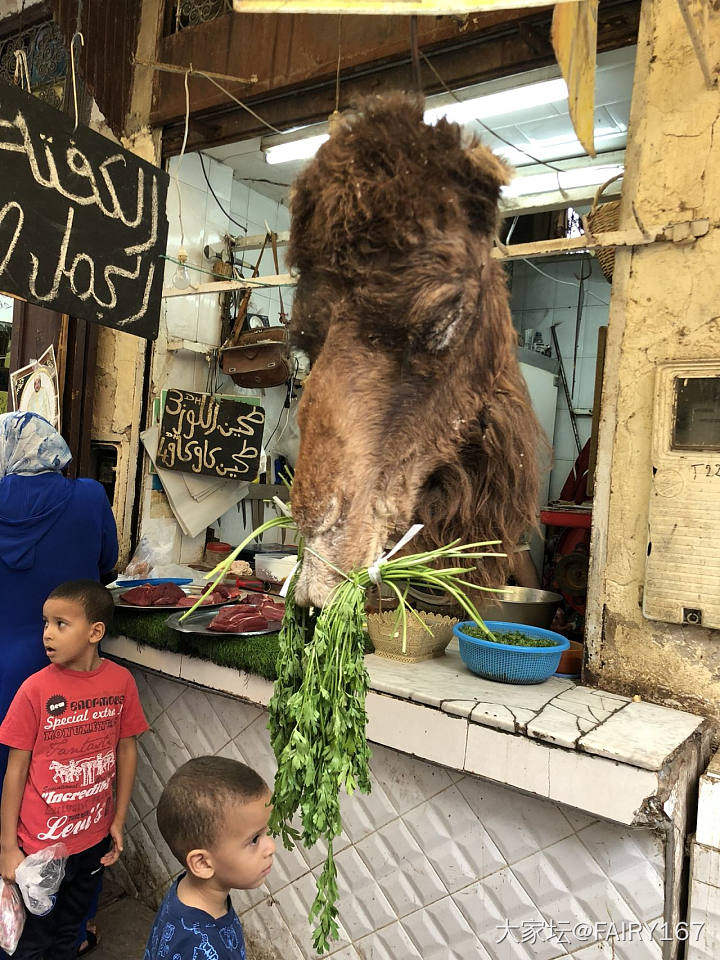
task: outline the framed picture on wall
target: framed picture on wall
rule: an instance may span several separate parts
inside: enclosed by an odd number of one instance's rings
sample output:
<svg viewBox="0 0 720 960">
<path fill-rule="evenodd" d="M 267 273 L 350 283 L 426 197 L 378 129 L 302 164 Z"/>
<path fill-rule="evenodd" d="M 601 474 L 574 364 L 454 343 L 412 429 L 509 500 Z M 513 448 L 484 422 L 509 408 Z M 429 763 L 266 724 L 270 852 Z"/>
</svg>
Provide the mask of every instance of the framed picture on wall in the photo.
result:
<svg viewBox="0 0 720 960">
<path fill-rule="evenodd" d="M 38 360 L 34 361 L 10 374 L 10 394 L 13 400 L 13 409 L 37 413 L 59 430 L 60 426 L 60 403 L 57 367 L 54 348 L 52 344 Z"/>
</svg>

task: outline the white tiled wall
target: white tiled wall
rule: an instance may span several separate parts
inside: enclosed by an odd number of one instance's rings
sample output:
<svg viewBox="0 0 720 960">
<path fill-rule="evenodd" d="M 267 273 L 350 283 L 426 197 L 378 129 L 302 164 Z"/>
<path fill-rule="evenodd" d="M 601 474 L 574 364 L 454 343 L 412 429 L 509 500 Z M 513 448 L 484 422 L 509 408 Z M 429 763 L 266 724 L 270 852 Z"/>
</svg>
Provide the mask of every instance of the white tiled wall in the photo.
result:
<svg viewBox="0 0 720 960">
<path fill-rule="evenodd" d="M 649 924 L 662 918 L 664 898 L 664 845 L 654 831 L 611 824 L 564 806 L 376 746 L 372 758 L 372 794 L 342 801 L 344 832 L 335 845 L 339 877 L 341 936 L 329 954 L 336 960 L 543 960 L 571 956 L 581 960 L 661 960 L 661 948 L 645 931 L 630 942 L 604 943 L 585 927 L 573 932 L 573 924 Z M 276 770 L 267 732 L 267 714 L 255 706 L 136 669 L 135 674 L 151 730 L 140 738 L 137 782 L 132 802 L 122 874 L 127 887 L 155 907 L 178 868 L 158 831 L 154 812 L 163 786 L 175 768 L 193 756 L 209 753 L 232 756 L 254 766 L 270 784 Z M 249 957 L 259 960 L 315 960 L 307 917 L 324 851 L 320 849 L 286 851 L 280 847 L 266 887 L 233 895 L 245 930 Z"/>
<path fill-rule="evenodd" d="M 696 834 L 690 846 L 691 860 L 688 915 L 689 937 L 686 960 L 716 960 L 720 955 L 720 753 L 714 757 L 700 781 L 699 790 Z"/>
<path fill-rule="evenodd" d="M 556 332 L 569 387 L 572 387 L 574 374 L 573 405 L 576 410 L 591 411 L 593 403 L 597 349 L 597 334 L 599 327 L 607 324 L 611 287 L 605 279 L 595 258 L 586 259 L 577 256 L 538 261 L 535 265 L 550 276 L 542 276 L 527 263 L 520 261 L 513 264 L 511 291 L 511 304 L 514 323 L 520 333 L 530 328 L 543 334 L 544 344 L 553 344 L 549 327 L 557 323 Z M 553 462 L 549 494 L 551 499 L 556 499 L 578 454 L 564 391 L 559 384 L 553 446 Z M 592 273 L 584 284 L 585 292 L 576 357 L 575 342 L 580 269 Z M 581 414 L 578 418 L 578 429 L 582 446 L 590 438 L 591 416 Z"/>
<path fill-rule="evenodd" d="M 221 246 L 226 235 L 252 235 L 265 233 L 265 222 L 275 232 L 289 229 L 289 214 L 286 208 L 234 179 L 232 167 L 203 155 L 206 181 L 198 154 L 188 154 L 181 158 L 172 158 L 169 164 L 170 182 L 167 203 L 169 227 L 167 255 L 176 259 L 181 245 L 186 249 L 189 263 L 211 271 L 212 263 L 204 257 L 204 245 Z M 202 392 L 207 389 L 209 365 L 205 355 L 184 350 L 165 352 L 165 340 L 178 339 L 219 347 L 221 334 L 221 309 L 218 295 L 167 298 L 163 303 L 163 324 L 156 353 L 153 388 L 158 391 L 172 386 Z M 259 392 L 266 412 L 265 442 L 270 437 L 280 418 L 286 393 L 285 385 Z M 250 311 L 268 316 L 272 326 L 279 323 L 280 295 L 277 289 L 260 289 L 252 295 Z M 239 511 L 234 510 L 227 516 L 224 530 L 217 530 L 236 544 L 254 527 L 250 519 L 244 529 Z M 181 537 L 180 562 L 196 561 L 204 546 L 203 536 L 192 541 Z M 258 391 L 243 390 L 221 373 L 218 383 L 219 392 L 258 395 Z M 260 264 L 260 276 L 276 273 L 271 249 L 267 249 Z M 164 286 L 173 286 L 173 277 L 179 266 L 169 260 L 165 269 Z M 212 275 L 188 269 L 192 284 L 212 281 Z M 254 265 L 260 252 L 251 250 L 244 253 L 245 261 Z M 286 272 L 283 246 L 278 249 L 280 272 Z M 283 292 L 286 314 L 290 312 L 292 292 Z M 282 432 L 283 420 L 275 438 Z M 217 198 L 213 197 L 208 181 Z"/>
<path fill-rule="evenodd" d="M 238 181 L 232 181 L 231 214 L 239 222 L 247 225 L 247 235 L 265 234 L 266 223 L 276 232 L 288 231 L 290 224 L 290 216 L 287 207 L 251 189 L 245 184 Z M 272 326 L 278 323 L 280 307 L 280 295 L 277 289 L 266 288 L 258 291 L 252 295 L 252 312 L 268 315 Z M 266 276 L 276 273 L 271 246 L 269 244 L 260 262 L 260 276 Z M 285 311 L 289 316 L 292 299 L 292 288 L 283 288 L 282 295 Z M 245 262 L 254 266 L 257 262 L 259 250 L 245 251 L 244 258 Z M 279 272 L 286 273 L 285 248 L 281 246 L 278 250 Z M 232 233 L 243 234 L 236 225 L 231 224 Z"/>
<path fill-rule="evenodd" d="M 217 197 L 213 197 L 203 176 L 199 154 L 188 154 L 181 158 L 172 158 L 169 165 L 171 180 L 168 196 L 167 212 L 169 221 L 168 256 L 176 257 L 181 244 L 180 209 L 184 231 L 184 246 L 188 255 L 188 262 L 212 270 L 212 263 L 204 258 L 203 250 L 206 243 L 218 247 L 227 233 L 238 236 L 264 234 L 266 222 L 273 231 L 289 230 L 289 213 L 287 208 L 233 179 L 233 168 L 204 155 L 202 159 L 209 182 Z M 220 308 L 217 295 L 173 298 L 167 301 L 167 323 L 169 336 L 217 344 L 220 330 Z M 252 295 L 252 311 L 269 316 L 271 324 L 277 324 L 279 315 L 279 295 L 276 289 L 260 289 Z M 268 246 L 261 262 L 260 276 L 276 273 L 271 250 Z M 169 286 L 177 268 L 174 263 L 167 263 L 164 282 Z M 247 263 L 255 264 L 260 251 L 248 250 L 242 255 Z M 212 281 L 211 276 L 189 271 L 194 283 Z M 278 249 L 280 272 L 285 272 L 284 247 Z M 287 312 L 292 299 L 291 291 L 283 292 Z M 176 173 L 179 186 L 181 205 L 175 180 Z M 238 222 L 234 224 L 225 213 Z M 239 224 L 248 227 L 245 232 Z"/>
</svg>

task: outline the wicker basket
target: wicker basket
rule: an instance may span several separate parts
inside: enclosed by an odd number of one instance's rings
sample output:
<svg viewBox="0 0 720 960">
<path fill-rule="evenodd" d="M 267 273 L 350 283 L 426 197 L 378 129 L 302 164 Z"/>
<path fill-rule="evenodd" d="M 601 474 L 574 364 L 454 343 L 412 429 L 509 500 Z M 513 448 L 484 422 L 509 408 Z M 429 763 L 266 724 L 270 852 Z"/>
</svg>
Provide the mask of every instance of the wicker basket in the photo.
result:
<svg viewBox="0 0 720 960">
<path fill-rule="evenodd" d="M 600 203 L 604 189 L 624 175 L 618 174 L 602 184 L 596 192 L 592 207 L 587 216 L 587 223 L 593 235 L 601 232 L 617 230 L 619 225 L 620 209 L 620 200 Z M 615 247 L 603 247 L 595 249 L 595 254 L 600 264 L 603 273 L 607 281 L 612 283 L 615 254 Z"/>
<path fill-rule="evenodd" d="M 402 652 L 402 624 L 398 616 L 398 611 L 394 610 L 381 613 L 372 613 L 367 616 L 368 632 L 378 656 L 406 663 L 414 663 L 442 656 L 453 635 L 453 627 L 459 620 L 436 614 L 419 614 L 432 632 L 426 631 L 412 614 L 408 614 L 406 634 L 406 653 Z"/>
</svg>

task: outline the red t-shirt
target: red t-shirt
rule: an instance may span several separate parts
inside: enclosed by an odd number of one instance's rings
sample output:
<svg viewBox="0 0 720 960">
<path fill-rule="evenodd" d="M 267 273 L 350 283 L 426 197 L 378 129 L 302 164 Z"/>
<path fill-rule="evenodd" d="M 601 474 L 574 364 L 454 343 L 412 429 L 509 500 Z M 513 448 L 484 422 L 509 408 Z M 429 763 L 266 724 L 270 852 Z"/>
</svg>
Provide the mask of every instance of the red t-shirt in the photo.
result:
<svg viewBox="0 0 720 960">
<path fill-rule="evenodd" d="M 117 745 L 120 739 L 137 735 L 149 729 L 140 704 L 135 682 L 128 670 L 108 660 L 102 660 L 98 668 L 88 672 L 65 669 L 51 664 L 33 675 L 20 687 L 0 728 L 0 743 L 32 753 L 18 824 L 18 842 L 27 855 L 62 840 L 71 855 L 87 850 L 107 836 L 114 816 L 114 788 Z"/>
</svg>

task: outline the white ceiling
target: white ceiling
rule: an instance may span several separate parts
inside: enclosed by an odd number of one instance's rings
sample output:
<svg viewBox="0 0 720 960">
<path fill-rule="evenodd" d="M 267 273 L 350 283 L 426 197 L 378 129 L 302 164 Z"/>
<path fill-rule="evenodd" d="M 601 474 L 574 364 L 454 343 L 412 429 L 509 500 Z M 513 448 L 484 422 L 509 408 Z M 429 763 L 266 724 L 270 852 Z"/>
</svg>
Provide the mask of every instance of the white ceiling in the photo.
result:
<svg viewBox="0 0 720 960">
<path fill-rule="evenodd" d="M 464 127 L 518 168 L 533 164 L 534 160 L 523 151 L 542 161 L 554 161 L 585 156 L 585 152 L 574 135 L 566 100 L 518 110 L 493 118 L 486 124 L 512 145 L 505 144 L 475 120 Z M 596 79 L 595 144 L 598 154 L 614 154 L 613 162 L 626 145 L 635 56 L 635 46 L 599 55 Z M 289 184 L 307 161 L 268 165 L 261 147 L 326 132 L 328 124 L 319 124 L 279 136 L 252 139 L 207 150 L 208 155 L 233 167 L 234 177 L 276 201 L 284 202 L 287 198 Z M 456 90 L 458 99 L 467 100 L 558 77 L 559 69 L 553 66 Z M 427 98 L 427 108 L 452 102 L 450 96 L 445 94 Z"/>
</svg>

